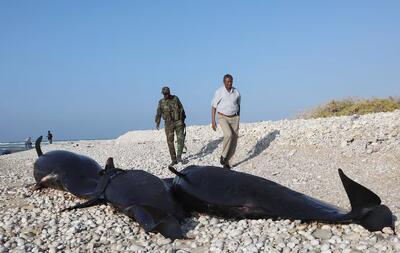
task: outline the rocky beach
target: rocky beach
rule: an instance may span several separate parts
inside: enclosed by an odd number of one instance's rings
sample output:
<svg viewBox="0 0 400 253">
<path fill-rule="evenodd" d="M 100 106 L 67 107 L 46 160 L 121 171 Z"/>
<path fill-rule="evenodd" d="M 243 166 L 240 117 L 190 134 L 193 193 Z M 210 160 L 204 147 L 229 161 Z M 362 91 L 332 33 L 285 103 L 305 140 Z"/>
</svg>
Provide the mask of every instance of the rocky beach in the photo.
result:
<svg viewBox="0 0 400 253">
<path fill-rule="evenodd" d="M 370 232 L 358 225 L 325 224 L 316 222 L 304 223 L 295 220 L 247 219 L 238 221 L 197 214 L 187 219 L 182 226 L 190 239 L 173 241 L 155 233 L 146 233 L 133 220 L 105 205 L 59 213 L 64 208 L 83 201 L 66 192 L 49 189 L 32 192 L 30 186 L 33 182 L 33 164 L 37 156 L 34 149 L 0 157 L 0 252 L 213 252 L 369 252 L 400 252 L 400 237 L 387 227 L 381 232 Z M 375 192 L 396 216 L 400 217 L 400 110 L 393 112 L 305 120 L 301 119 L 244 123 L 240 125 L 239 142 L 233 169 L 266 178 L 303 193 L 345 208 L 351 208 L 337 171 L 340 167 L 351 178 Z M 64 142 L 43 146 L 43 151 L 66 150 L 90 156 L 103 166 L 108 157 L 113 157 L 117 167 L 124 169 L 142 169 L 162 178 L 174 176 L 167 168 L 170 160 L 163 130 L 145 130 L 129 132 L 113 140 Z M 210 125 L 202 126 L 191 126 L 187 128 L 185 164 L 178 165 L 177 170 L 189 165 L 219 165 L 220 150 L 222 143 L 222 130 L 212 131 Z M 400 231 L 400 223 L 396 220 L 396 231 Z"/>
</svg>

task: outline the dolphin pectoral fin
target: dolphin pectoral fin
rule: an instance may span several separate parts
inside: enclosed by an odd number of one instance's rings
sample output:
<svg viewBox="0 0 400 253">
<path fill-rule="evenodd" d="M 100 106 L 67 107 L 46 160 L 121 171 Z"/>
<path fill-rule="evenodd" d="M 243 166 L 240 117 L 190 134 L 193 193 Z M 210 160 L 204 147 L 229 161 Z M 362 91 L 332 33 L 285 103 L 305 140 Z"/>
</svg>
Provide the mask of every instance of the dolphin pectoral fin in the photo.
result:
<svg viewBox="0 0 400 253">
<path fill-rule="evenodd" d="M 76 209 L 85 208 L 93 206 L 104 203 L 104 199 L 100 198 L 94 198 L 82 203 L 81 203 L 74 205 L 74 206 L 62 209 L 60 212 L 69 211 Z"/>
<path fill-rule="evenodd" d="M 157 220 L 159 220 L 163 214 L 161 210 L 141 205 L 133 205 L 124 209 L 124 211 L 129 217 L 133 218 L 143 227 L 146 232 L 148 232 L 152 231 L 155 227 L 157 223 Z"/>
<path fill-rule="evenodd" d="M 174 239 L 188 239 L 183 233 L 183 232 L 179 223 L 175 217 L 171 216 L 167 216 L 158 223 L 154 229 L 154 231 L 157 231 L 163 235 L 164 237 Z"/>
<path fill-rule="evenodd" d="M 177 219 L 172 216 L 167 214 L 161 210 L 157 208 L 152 207 L 143 205 L 133 205 L 124 209 L 124 212 L 130 217 L 135 219 L 143 228 L 146 232 L 150 232 L 155 231 L 161 233 L 164 237 L 174 239 L 181 239 L 185 238 L 183 232 Z"/>
</svg>

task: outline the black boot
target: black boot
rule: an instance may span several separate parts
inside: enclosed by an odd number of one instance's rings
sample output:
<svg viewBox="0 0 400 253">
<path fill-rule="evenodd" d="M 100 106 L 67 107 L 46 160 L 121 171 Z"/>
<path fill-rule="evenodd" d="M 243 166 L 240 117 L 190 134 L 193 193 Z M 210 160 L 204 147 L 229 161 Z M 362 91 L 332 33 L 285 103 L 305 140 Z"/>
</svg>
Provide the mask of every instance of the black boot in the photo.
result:
<svg viewBox="0 0 400 253">
<path fill-rule="evenodd" d="M 224 163 L 223 168 L 227 169 L 231 169 L 231 166 L 229 164 L 225 164 Z"/>
<path fill-rule="evenodd" d="M 220 158 L 220 164 L 224 166 L 226 162 L 226 160 L 222 155 Z"/>
</svg>

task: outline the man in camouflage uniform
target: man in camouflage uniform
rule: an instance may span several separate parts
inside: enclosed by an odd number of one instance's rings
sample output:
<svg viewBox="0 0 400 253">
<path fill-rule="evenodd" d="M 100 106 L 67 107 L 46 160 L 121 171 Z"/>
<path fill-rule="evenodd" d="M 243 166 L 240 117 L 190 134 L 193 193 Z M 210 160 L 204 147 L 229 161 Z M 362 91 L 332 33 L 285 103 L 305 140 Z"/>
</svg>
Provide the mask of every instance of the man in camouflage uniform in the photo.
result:
<svg viewBox="0 0 400 253">
<path fill-rule="evenodd" d="M 170 89 L 167 87 L 162 87 L 162 93 L 164 98 L 160 100 L 158 104 L 157 113 L 155 118 L 156 128 L 159 129 L 161 117 L 164 119 L 165 131 L 169 150 L 172 162 L 171 161 L 170 167 L 182 161 L 181 157 L 183 151 L 185 139 L 185 119 L 186 117 L 184 109 L 178 97 L 170 94 Z M 174 131 L 176 132 L 177 140 L 177 153 L 175 152 L 174 141 Z"/>
</svg>

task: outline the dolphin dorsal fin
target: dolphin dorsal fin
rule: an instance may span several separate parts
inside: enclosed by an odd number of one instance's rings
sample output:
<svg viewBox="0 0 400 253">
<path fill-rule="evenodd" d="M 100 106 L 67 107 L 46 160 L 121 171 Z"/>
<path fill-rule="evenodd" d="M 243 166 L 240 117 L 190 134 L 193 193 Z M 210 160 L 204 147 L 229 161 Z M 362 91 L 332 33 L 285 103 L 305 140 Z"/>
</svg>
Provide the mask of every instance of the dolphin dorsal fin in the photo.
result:
<svg viewBox="0 0 400 253">
<path fill-rule="evenodd" d="M 38 157 L 42 156 L 43 154 L 43 153 L 40 146 L 42 140 L 42 136 L 40 136 L 40 138 L 39 136 L 35 142 L 35 147 Z"/>
</svg>

